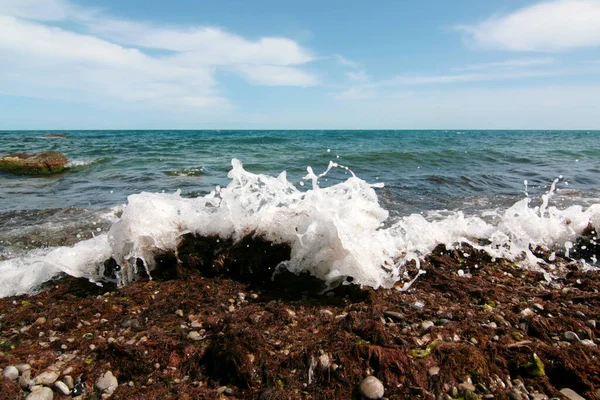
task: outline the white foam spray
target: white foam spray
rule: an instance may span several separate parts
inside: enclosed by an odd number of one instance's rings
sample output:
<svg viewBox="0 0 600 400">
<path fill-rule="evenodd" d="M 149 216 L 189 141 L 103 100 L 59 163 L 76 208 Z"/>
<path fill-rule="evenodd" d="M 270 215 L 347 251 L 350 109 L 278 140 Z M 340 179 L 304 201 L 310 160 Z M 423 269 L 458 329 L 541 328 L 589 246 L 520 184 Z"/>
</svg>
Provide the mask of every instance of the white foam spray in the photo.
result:
<svg viewBox="0 0 600 400">
<path fill-rule="evenodd" d="M 279 266 L 295 273 L 308 272 L 332 286 L 351 276 L 354 284 L 390 288 L 401 280 L 406 282 L 402 289 L 407 289 L 417 276 L 407 276 L 405 266 L 411 260 L 417 264 L 440 243 L 450 248 L 466 243 L 487 252 L 493 257 L 520 260 L 525 268 L 539 268 L 541 261 L 529 249 L 538 246 L 551 250 L 559 250 L 574 242 L 589 223 L 600 227 L 600 204 L 584 209 L 577 205 L 561 210 L 549 205 L 557 181 L 543 197 L 540 207 L 530 207 L 531 198 L 526 197 L 506 210 L 493 210 L 479 216 L 465 216 L 461 210 L 436 218 L 413 214 L 388 222 L 388 212 L 380 206 L 375 189 L 383 184 L 371 185 L 350 172 L 351 178 L 328 187 L 319 187 L 318 181 L 333 168 L 347 168 L 331 162 L 326 171 L 318 175 L 309 167 L 304 180 L 313 183 L 310 189 L 301 191 L 288 181 L 285 172 L 276 177 L 250 173 L 244 169 L 241 162 L 234 159 L 228 177 L 232 180 L 225 189 L 218 187 L 207 196 L 192 199 L 180 197 L 180 193 L 142 193 L 129 196 L 121 218 L 113 224 L 109 232 L 73 246 L 32 253 L 23 257 L 0 262 L 0 297 L 30 292 L 44 281 L 61 272 L 94 280 L 99 278 L 104 260 L 113 257 L 122 267 L 121 285 L 130 282 L 136 271 L 136 259 L 141 258 L 151 275 L 154 264 L 154 256 L 158 253 L 176 249 L 181 236 L 187 233 L 238 240 L 248 235 L 256 235 L 274 243 L 287 243 L 291 248 L 291 258 Z M 482 247 L 478 239 L 486 239 L 491 243 Z"/>
</svg>

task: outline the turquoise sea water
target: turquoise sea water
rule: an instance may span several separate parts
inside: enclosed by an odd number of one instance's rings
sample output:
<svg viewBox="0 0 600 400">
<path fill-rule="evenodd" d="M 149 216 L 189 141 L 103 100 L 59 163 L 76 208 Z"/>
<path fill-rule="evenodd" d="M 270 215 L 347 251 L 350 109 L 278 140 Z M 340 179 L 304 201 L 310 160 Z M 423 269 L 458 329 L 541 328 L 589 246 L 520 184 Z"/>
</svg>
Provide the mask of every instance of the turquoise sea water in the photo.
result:
<svg viewBox="0 0 600 400">
<path fill-rule="evenodd" d="M 66 173 L 50 177 L 23 177 L 0 173 L 0 211 L 69 208 L 103 208 L 125 203 L 127 195 L 144 191 L 156 192 L 181 190 L 186 197 L 208 193 L 216 185 L 226 185 L 232 157 L 240 159 L 248 171 L 274 175 L 286 169 L 290 181 L 297 182 L 304 176 L 309 165 L 317 171 L 325 168 L 330 160 L 348 166 L 356 175 L 369 182 L 384 181 L 387 188 L 381 190 L 383 198 L 394 208 L 411 212 L 440 208 L 453 209 L 471 205 L 510 201 L 521 196 L 524 190 L 523 180 L 527 180 L 532 193 L 548 185 L 556 178 L 563 175 L 573 196 L 595 196 L 600 188 L 600 132 L 566 131 L 80 131 L 64 132 L 69 139 L 45 139 L 46 131 L 0 132 L 0 153 L 26 152 L 31 153 L 50 150 L 63 152 L 74 165 Z"/>
<path fill-rule="evenodd" d="M 66 131 L 67 139 L 45 139 L 44 135 L 59 132 L 43 131 L 0 131 L 0 155 L 18 152 L 32 153 L 51 150 L 63 152 L 71 162 L 68 171 L 57 175 L 38 177 L 12 175 L 0 172 L 0 259 L 5 259 L 31 248 L 71 243 L 107 229 L 114 207 L 125 204 L 129 195 L 142 192 L 173 192 L 180 188 L 184 198 L 205 195 L 218 185 L 227 186 L 232 157 L 241 160 L 248 171 L 275 176 L 285 169 L 289 180 L 299 188 L 308 165 L 317 172 L 325 170 L 330 160 L 345 166 L 369 183 L 383 182 L 386 186 L 377 189 L 378 200 L 393 218 L 435 210 L 462 211 L 467 214 L 508 207 L 525 196 L 525 190 L 533 197 L 544 194 L 554 179 L 561 177 L 552 203 L 563 208 L 576 203 L 585 206 L 597 203 L 600 196 L 600 131 Z M 351 172 L 337 167 L 320 181 L 322 187 L 345 180 Z"/>
</svg>

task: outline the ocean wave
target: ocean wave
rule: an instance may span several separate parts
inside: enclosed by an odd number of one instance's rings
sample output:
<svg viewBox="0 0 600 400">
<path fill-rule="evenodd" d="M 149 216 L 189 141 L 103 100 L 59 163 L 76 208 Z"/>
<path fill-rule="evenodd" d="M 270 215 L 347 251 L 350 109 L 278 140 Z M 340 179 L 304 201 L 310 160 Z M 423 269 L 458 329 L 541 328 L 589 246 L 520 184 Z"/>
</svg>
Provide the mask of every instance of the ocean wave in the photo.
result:
<svg viewBox="0 0 600 400">
<path fill-rule="evenodd" d="M 325 172 L 317 174 L 309 167 L 303 181 L 308 182 L 309 190 L 299 189 L 287 180 L 285 171 L 277 177 L 247 172 L 240 161 L 234 159 L 228 176 L 231 180 L 227 187 L 218 187 L 205 197 L 184 198 L 179 191 L 172 193 L 142 193 L 130 195 L 121 215 L 106 232 L 74 245 L 36 251 L 17 258 L 0 262 L 0 274 L 3 278 L 0 296 L 31 292 L 44 281 L 61 272 L 95 281 L 102 279 L 104 261 L 112 257 L 121 268 L 117 279 L 121 285 L 134 280 L 141 263 L 150 275 L 156 266 L 156 258 L 162 254 L 176 251 L 184 236 L 190 234 L 236 242 L 252 237 L 275 244 L 284 244 L 290 247 L 290 258 L 277 266 L 297 274 L 308 273 L 323 280 L 330 288 L 347 279 L 358 285 L 389 288 L 406 281 L 405 289 L 420 273 L 420 261 L 441 244 L 451 250 L 465 244 L 487 253 L 492 257 L 519 262 L 521 266 L 541 271 L 549 282 L 553 279 L 552 267 L 533 250 L 537 248 L 559 253 L 572 254 L 578 237 L 591 226 L 600 227 L 600 204 L 593 204 L 584 209 L 580 204 L 561 209 L 550 204 L 558 180 L 554 181 L 548 191 L 537 200 L 525 197 L 506 209 L 489 210 L 478 215 L 466 215 L 462 210 L 400 216 L 390 221 L 389 212 L 380 205 L 376 190 L 384 184 L 370 184 L 350 173 L 350 178 L 323 188 L 319 184 L 332 168 L 347 168 L 331 162 Z M 584 268 L 592 268 L 597 259 L 580 262 Z M 418 272 L 409 275 L 408 264 L 417 266 Z"/>
<path fill-rule="evenodd" d="M 110 161 L 114 159 L 114 157 L 101 157 L 96 159 L 88 160 L 72 160 L 67 163 L 65 167 L 73 169 L 77 169 L 90 166 L 96 164 L 98 164 Z"/>
</svg>

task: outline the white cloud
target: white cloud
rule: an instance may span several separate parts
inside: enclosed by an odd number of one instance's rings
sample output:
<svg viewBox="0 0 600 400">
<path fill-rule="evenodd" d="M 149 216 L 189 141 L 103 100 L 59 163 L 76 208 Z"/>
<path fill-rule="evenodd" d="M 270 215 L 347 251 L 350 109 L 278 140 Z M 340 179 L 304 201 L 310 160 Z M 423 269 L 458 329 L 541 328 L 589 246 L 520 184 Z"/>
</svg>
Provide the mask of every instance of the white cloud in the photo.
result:
<svg viewBox="0 0 600 400">
<path fill-rule="evenodd" d="M 520 59 L 515 59 L 497 62 L 476 64 L 473 64 L 458 68 L 455 68 L 455 70 L 460 70 L 464 71 L 500 69 L 510 69 L 531 67 L 543 65 L 550 65 L 555 63 L 554 59 L 547 57 L 546 58 Z"/>
<path fill-rule="evenodd" d="M 278 37 L 264 37 L 253 41 L 214 27 L 158 27 L 145 23 L 115 19 L 99 11 L 75 6 L 65 0 L 0 0 L 0 94 L 79 100 L 113 99 L 157 105 L 177 105 L 196 108 L 228 105 L 228 101 L 219 94 L 219 83 L 216 78 L 217 69 L 233 71 L 254 84 L 272 86 L 309 86 L 317 84 L 318 80 L 313 74 L 302 70 L 303 65 L 313 60 L 311 53 L 290 39 Z M 59 27 L 48 25 L 48 21 L 73 23 Z M 77 26 L 79 31 L 70 30 L 63 26 Z M 167 50 L 159 55 L 150 49 Z"/>
<path fill-rule="evenodd" d="M 39 20 L 52 21 L 65 19 L 69 13 L 69 5 L 61 0 L 0 0 L 0 15 Z"/>
<path fill-rule="evenodd" d="M 234 70 L 256 85 L 275 86 L 303 86 L 305 87 L 317 85 L 318 81 L 314 76 L 298 69 L 284 66 L 262 65 L 242 65 L 234 67 Z"/>
<path fill-rule="evenodd" d="M 543 2 L 532 6 L 520 9 L 508 15 L 494 17 L 474 26 L 463 26 L 457 27 L 466 33 L 467 40 L 476 47 L 517 51 L 538 51 L 545 52 L 564 51 L 579 48 L 600 46 L 600 0 L 556 0 Z"/>
<path fill-rule="evenodd" d="M 147 55 L 135 49 L 129 49 L 97 38 L 10 17 L 0 17 L 0 47 L 4 59 L 0 66 L 0 81 L 3 94 L 41 96 L 45 92 L 52 92 L 51 96 L 66 98 L 101 96 L 130 101 L 151 101 L 160 103 L 169 102 L 181 103 L 180 99 L 186 99 L 185 104 L 219 104 L 226 101 L 215 93 L 216 82 L 210 68 L 184 68 Z"/>
</svg>

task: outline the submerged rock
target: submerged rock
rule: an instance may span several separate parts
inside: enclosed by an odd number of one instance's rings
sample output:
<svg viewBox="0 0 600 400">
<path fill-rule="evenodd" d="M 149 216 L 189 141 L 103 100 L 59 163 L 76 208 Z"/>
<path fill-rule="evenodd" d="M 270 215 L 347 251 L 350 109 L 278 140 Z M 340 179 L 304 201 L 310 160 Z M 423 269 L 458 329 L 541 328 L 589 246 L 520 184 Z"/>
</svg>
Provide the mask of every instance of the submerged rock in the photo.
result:
<svg viewBox="0 0 600 400">
<path fill-rule="evenodd" d="M 63 171 L 68 161 L 66 157 L 61 153 L 52 151 L 33 154 L 28 154 L 20 153 L 10 154 L 0 158 L 0 169 L 9 172 L 17 174 L 27 174 L 31 175 L 40 174 L 49 174 Z"/>
<path fill-rule="evenodd" d="M 67 135 L 61 134 L 50 134 L 43 136 L 44 138 L 51 139 L 67 139 L 68 137 Z"/>
</svg>

